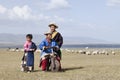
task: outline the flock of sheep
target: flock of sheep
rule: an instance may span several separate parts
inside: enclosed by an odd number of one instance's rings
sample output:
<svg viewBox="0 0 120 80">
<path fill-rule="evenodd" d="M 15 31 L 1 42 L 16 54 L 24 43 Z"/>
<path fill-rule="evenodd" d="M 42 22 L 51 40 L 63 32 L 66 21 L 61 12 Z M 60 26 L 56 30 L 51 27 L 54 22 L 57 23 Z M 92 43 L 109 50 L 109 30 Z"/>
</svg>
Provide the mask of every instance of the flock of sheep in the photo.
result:
<svg viewBox="0 0 120 80">
<path fill-rule="evenodd" d="M 93 49 L 95 50 L 90 49 L 92 50 L 86 49 L 77 50 L 73 49 L 63 49 L 65 52 L 70 53 L 76 53 L 90 55 L 97 55 L 101 54 L 106 55 L 111 55 L 109 54 L 115 55 L 116 54 L 114 50 L 101 50 Z"/>
<path fill-rule="evenodd" d="M 8 48 L 7 51 L 14 52 L 24 52 L 24 49 L 16 48 Z M 40 53 L 42 51 L 40 50 L 36 50 L 37 53 Z"/>
<path fill-rule="evenodd" d="M 114 50 L 108 50 L 110 51 L 106 50 L 103 50 L 99 49 L 101 50 L 93 49 L 94 50 L 90 49 L 79 49 L 81 50 L 73 49 L 61 49 L 61 51 L 68 53 L 76 53 L 90 55 L 100 55 L 98 54 L 109 55 L 110 54 L 115 55 L 116 54 Z M 24 52 L 24 49 L 14 48 L 8 48 L 7 51 L 14 52 Z M 40 53 L 42 51 L 38 49 L 38 50 L 35 51 L 38 53 Z"/>
</svg>

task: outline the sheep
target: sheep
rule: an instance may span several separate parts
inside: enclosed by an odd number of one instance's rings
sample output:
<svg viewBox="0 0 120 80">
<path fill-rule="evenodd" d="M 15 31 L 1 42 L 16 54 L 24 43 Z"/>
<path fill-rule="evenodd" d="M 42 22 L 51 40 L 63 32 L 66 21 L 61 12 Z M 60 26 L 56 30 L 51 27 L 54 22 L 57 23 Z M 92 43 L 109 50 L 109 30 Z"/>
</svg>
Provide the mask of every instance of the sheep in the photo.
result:
<svg viewBox="0 0 120 80">
<path fill-rule="evenodd" d="M 11 48 L 10 47 L 6 50 L 9 51 L 10 51 Z"/>
<path fill-rule="evenodd" d="M 74 50 L 71 50 L 71 53 L 74 53 Z"/>
<path fill-rule="evenodd" d="M 24 49 L 20 49 L 21 52 L 24 52 Z"/>
<path fill-rule="evenodd" d="M 20 51 L 19 48 L 15 48 L 15 51 L 18 52 Z"/>
<path fill-rule="evenodd" d="M 106 51 L 104 49 L 101 53 L 101 54 L 108 55 L 110 54 Z"/>
<path fill-rule="evenodd" d="M 80 52 L 76 50 L 75 53 L 79 53 Z"/>
<path fill-rule="evenodd" d="M 79 53 L 82 53 L 84 51 L 80 50 L 79 49 Z"/>
<path fill-rule="evenodd" d="M 105 54 L 105 53 L 104 49 L 101 53 L 101 54 Z"/>
<path fill-rule="evenodd" d="M 79 51 L 80 54 L 86 54 L 86 51 Z"/>
<path fill-rule="evenodd" d="M 115 53 L 116 52 L 112 51 L 112 54 L 115 55 Z"/>
<path fill-rule="evenodd" d="M 17 51 L 15 50 L 17 49 L 11 49 L 8 51 L 13 52 Z"/>
<path fill-rule="evenodd" d="M 99 54 L 99 51 L 93 51 L 92 54 L 93 55 Z"/>
<path fill-rule="evenodd" d="M 70 53 L 71 51 L 69 49 L 65 49 L 66 52 Z"/>
<path fill-rule="evenodd" d="M 36 53 L 40 53 L 42 51 L 40 50 L 36 50 Z"/>
<path fill-rule="evenodd" d="M 106 50 L 105 55 L 109 55 L 109 54 Z"/>
<path fill-rule="evenodd" d="M 87 55 L 91 55 L 91 52 L 89 51 L 86 52 Z"/>
</svg>

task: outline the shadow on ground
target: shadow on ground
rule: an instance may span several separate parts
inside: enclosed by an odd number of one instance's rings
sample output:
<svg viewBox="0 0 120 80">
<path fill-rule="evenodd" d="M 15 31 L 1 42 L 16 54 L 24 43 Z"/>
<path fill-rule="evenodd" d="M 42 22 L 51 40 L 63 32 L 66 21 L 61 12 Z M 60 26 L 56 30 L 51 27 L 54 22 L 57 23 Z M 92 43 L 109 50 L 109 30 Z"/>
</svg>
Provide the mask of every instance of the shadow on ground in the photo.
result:
<svg viewBox="0 0 120 80">
<path fill-rule="evenodd" d="M 85 67 L 71 67 L 67 68 L 63 68 L 60 72 L 64 72 L 68 71 L 75 70 L 83 69 Z M 34 72 L 41 72 L 43 70 L 34 70 Z M 50 72 L 52 71 L 47 71 Z"/>
<path fill-rule="evenodd" d="M 61 69 L 65 72 L 66 71 L 74 70 L 83 69 L 85 67 L 71 67 L 67 68 L 65 68 Z"/>
</svg>

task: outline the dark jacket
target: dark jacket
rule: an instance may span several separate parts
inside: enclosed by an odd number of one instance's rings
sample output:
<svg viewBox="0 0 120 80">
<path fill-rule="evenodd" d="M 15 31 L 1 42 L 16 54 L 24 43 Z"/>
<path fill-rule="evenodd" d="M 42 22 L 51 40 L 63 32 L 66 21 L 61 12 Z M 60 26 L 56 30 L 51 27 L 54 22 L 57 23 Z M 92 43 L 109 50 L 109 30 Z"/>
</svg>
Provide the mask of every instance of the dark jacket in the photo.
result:
<svg viewBox="0 0 120 80">
<path fill-rule="evenodd" d="M 53 39 L 56 43 L 57 41 L 57 43 L 59 47 L 60 49 L 63 43 L 63 39 L 62 35 L 58 32 Z"/>
</svg>

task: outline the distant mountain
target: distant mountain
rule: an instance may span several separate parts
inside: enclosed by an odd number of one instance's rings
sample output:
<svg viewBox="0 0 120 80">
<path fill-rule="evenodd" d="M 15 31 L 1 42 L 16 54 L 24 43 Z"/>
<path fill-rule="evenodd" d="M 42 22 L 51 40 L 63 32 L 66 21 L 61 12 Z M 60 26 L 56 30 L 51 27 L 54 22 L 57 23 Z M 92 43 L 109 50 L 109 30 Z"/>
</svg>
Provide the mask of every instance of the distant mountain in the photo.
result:
<svg viewBox="0 0 120 80">
<path fill-rule="evenodd" d="M 111 42 L 99 39 L 96 39 L 88 37 L 66 37 L 64 38 L 65 44 L 107 44 L 111 43 Z"/>
<path fill-rule="evenodd" d="M 0 44 L 14 44 L 15 46 L 15 44 L 19 45 L 24 44 L 26 39 L 26 35 L 24 34 L 0 34 Z M 44 37 L 45 36 L 41 35 L 34 34 L 33 37 L 33 41 L 38 44 Z"/>
<path fill-rule="evenodd" d="M 10 44 L 15 45 L 23 45 L 25 41 L 25 36 L 27 35 L 23 34 L 6 34 L 2 33 L 4 34 L 0 34 L 0 44 L 3 45 L 4 44 L 5 45 L 9 44 L 7 45 L 12 45 Z M 106 43 L 110 43 L 107 41 L 101 40 L 87 37 L 64 37 L 64 44 L 95 44 Z M 36 44 L 38 44 L 43 40 L 45 36 L 43 35 L 34 34 L 33 37 L 34 37 L 33 40 Z"/>
</svg>

